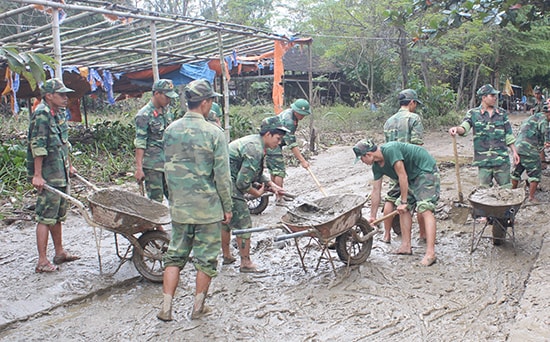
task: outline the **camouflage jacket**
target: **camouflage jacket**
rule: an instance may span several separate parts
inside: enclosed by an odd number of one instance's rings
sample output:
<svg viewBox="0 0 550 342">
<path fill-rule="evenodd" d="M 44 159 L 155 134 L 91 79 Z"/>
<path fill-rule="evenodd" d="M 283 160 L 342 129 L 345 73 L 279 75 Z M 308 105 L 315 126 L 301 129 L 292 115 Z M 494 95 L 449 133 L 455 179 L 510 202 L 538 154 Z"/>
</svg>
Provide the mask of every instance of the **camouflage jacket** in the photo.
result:
<svg viewBox="0 0 550 342">
<path fill-rule="evenodd" d="M 506 113 L 503 108 L 495 108 L 495 112 L 491 118 L 487 111 L 481 113 L 481 105 L 468 111 L 460 126 L 464 128 L 466 136 L 470 129 L 473 129 L 474 158 L 473 166 L 488 167 L 499 166 L 508 161 L 509 161 L 508 149 L 508 145 L 513 144 L 515 141 L 511 126 Z"/>
<path fill-rule="evenodd" d="M 224 212 L 232 212 L 231 185 L 227 141 L 222 131 L 207 121 L 201 114 L 193 112 L 187 112 L 182 118 L 175 121 L 166 129 L 164 137 L 164 150 L 166 159 L 164 170 L 169 192 L 169 198 L 172 220 L 179 223 L 190 224 L 204 224 L 222 221 Z"/>
<path fill-rule="evenodd" d="M 234 141 L 229 144 L 229 152 L 232 187 L 233 191 L 232 194 L 234 198 L 240 199 L 244 199 L 243 195 L 251 188 L 253 182 L 268 182 L 269 178 L 263 175 L 264 159 L 266 151 L 262 137 L 258 134 L 254 134 L 243 137 Z"/>
<path fill-rule="evenodd" d="M 536 102 L 536 98 L 532 110 L 533 108 L 533 113 L 543 112 L 543 106 L 545 105 L 545 101 L 544 97 L 542 97 L 540 102 Z"/>
<path fill-rule="evenodd" d="M 156 110 L 152 102 L 150 100 L 137 114 L 135 118 L 136 135 L 134 142 L 135 148 L 144 149 L 143 166 L 144 169 L 151 169 L 159 171 L 163 170 L 164 166 L 163 135 L 166 128 L 173 120 L 173 115 L 165 109 L 160 111 Z"/>
<path fill-rule="evenodd" d="M 291 132 L 286 133 L 280 146 L 287 146 L 292 149 L 294 147 L 298 146 L 296 139 L 295 133 L 298 127 L 298 121 L 295 117 L 293 112 L 290 108 L 285 110 L 279 114 L 280 119 L 284 127 L 286 127 Z"/>
<path fill-rule="evenodd" d="M 423 126 L 419 115 L 408 111 L 407 109 L 401 109 L 387 120 L 384 125 L 384 133 L 386 142 L 396 141 L 405 143 L 409 143 L 417 145 L 423 145 Z"/>
<path fill-rule="evenodd" d="M 28 135 L 27 161 L 27 169 L 29 178 L 32 179 L 34 172 L 34 158 L 39 157 L 44 157 L 42 164 L 42 176 L 49 185 L 59 187 L 63 187 L 67 185 L 68 181 L 69 155 L 68 125 L 67 124 L 64 110 L 60 110 L 56 113 L 47 105 L 45 101 L 42 101 L 31 116 Z"/>
<path fill-rule="evenodd" d="M 548 121 L 544 113 L 535 113 L 522 123 L 517 139 L 515 144 L 519 155 L 528 156 L 535 158 L 539 156 L 544 147 L 544 143 L 548 141 L 547 131 L 548 133 Z"/>
</svg>

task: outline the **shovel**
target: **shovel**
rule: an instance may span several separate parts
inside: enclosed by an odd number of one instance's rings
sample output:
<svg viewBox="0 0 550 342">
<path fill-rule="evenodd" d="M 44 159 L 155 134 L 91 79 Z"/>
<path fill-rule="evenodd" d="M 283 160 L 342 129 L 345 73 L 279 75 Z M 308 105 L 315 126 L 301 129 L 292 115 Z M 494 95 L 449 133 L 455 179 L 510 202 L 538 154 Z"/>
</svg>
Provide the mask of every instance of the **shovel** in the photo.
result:
<svg viewBox="0 0 550 342">
<path fill-rule="evenodd" d="M 308 167 L 307 169 L 317 186 L 323 195 L 326 197 L 328 196 L 326 192 L 321 185 L 319 181 L 310 168 Z"/>
<path fill-rule="evenodd" d="M 460 175 L 460 168 L 458 154 L 457 149 L 456 136 L 454 135 L 452 136 L 453 142 L 453 149 L 455 161 L 455 169 L 457 182 L 458 194 L 458 201 L 454 201 L 450 213 L 451 218 L 454 223 L 460 224 L 464 224 L 468 218 L 470 212 L 470 208 L 464 201 L 461 184 Z"/>
</svg>

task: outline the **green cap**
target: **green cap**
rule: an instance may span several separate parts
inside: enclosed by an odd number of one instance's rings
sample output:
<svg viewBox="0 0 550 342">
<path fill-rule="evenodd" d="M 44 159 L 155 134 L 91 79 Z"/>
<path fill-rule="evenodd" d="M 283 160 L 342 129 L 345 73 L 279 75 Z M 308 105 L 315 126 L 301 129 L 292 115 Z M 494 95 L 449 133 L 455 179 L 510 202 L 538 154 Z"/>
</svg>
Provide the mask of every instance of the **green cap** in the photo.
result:
<svg viewBox="0 0 550 342">
<path fill-rule="evenodd" d="M 484 96 L 492 94 L 499 94 L 499 91 L 495 90 L 493 86 L 489 84 L 485 84 L 477 90 L 477 96 Z"/>
<path fill-rule="evenodd" d="M 170 98 L 178 98 L 179 96 L 175 90 L 174 92 L 174 86 L 172 81 L 167 79 L 160 79 L 154 83 L 152 89 L 153 92 L 157 91 L 163 93 Z"/>
<path fill-rule="evenodd" d="M 194 102 L 199 102 L 203 100 L 215 97 L 222 96 L 222 94 L 217 93 L 213 91 L 211 84 L 205 79 L 198 79 L 200 80 L 195 80 L 189 83 L 186 87 L 185 92 L 185 96 L 187 101 Z"/>
<path fill-rule="evenodd" d="M 411 101 L 413 100 L 418 103 L 422 105 L 423 104 L 418 98 L 416 91 L 412 89 L 406 89 L 402 91 L 401 91 L 398 96 L 398 101 L 400 102 L 406 100 Z"/>
<path fill-rule="evenodd" d="M 355 152 L 356 158 L 354 164 L 358 162 L 361 158 L 363 156 L 367 154 L 365 153 L 376 151 L 377 147 L 377 145 L 370 139 L 364 139 L 356 143 L 356 144 L 353 148 L 354 154 Z"/>
<path fill-rule="evenodd" d="M 284 126 L 281 121 L 279 116 L 272 116 L 262 120 L 260 128 L 260 133 L 263 133 L 276 129 L 280 130 L 286 133 L 290 133 L 290 130 L 285 127 Z"/>
<path fill-rule="evenodd" d="M 535 86 L 534 89 L 534 93 L 542 93 L 541 88 L 540 86 Z"/>
<path fill-rule="evenodd" d="M 75 91 L 71 89 L 66 87 L 62 81 L 58 78 L 51 78 L 53 79 L 46 80 L 42 86 L 40 88 L 41 95 L 44 95 L 49 93 L 53 94 L 54 93 L 66 93 L 73 92 Z"/>
<path fill-rule="evenodd" d="M 304 99 L 298 99 L 292 103 L 291 106 L 292 110 L 298 113 L 299 114 L 304 115 L 306 116 L 311 114 L 310 105 L 308 101 Z"/>
<path fill-rule="evenodd" d="M 213 113 L 213 115 L 219 118 L 221 118 L 223 115 L 221 108 L 218 103 L 214 102 L 213 101 L 212 106 L 210 112 L 211 113 Z"/>
</svg>

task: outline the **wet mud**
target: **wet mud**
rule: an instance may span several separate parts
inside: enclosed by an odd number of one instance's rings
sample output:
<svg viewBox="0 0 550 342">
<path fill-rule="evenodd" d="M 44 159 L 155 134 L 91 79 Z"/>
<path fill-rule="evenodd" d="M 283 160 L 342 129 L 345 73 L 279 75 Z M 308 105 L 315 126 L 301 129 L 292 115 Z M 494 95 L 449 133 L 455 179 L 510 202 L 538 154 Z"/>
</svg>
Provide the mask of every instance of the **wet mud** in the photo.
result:
<svg viewBox="0 0 550 342">
<path fill-rule="evenodd" d="M 213 281 L 206 302 L 212 309 L 211 314 L 199 320 L 189 320 L 195 285 L 195 269 L 189 264 L 182 270 L 173 305 L 175 321 L 166 323 L 155 319 L 162 302 L 162 286 L 142 280 L 130 262 L 126 262 L 114 276 L 109 276 L 119 264 L 112 235 L 104 232 L 100 235 L 103 274 L 99 273 L 97 251 L 92 230 L 74 209 L 65 225 L 64 238 L 67 249 L 83 257 L 79 261 L 63 265 L 56 274 L 37 274 L 33 272 L 36 261 L 33 223 L 22 221 L 0 229 L 0 294 L 0 341 L 72 340 L 78 341 L 130 340 L 135 341 L 166 340 L 189 341 L 272 341 L 510 341 L 549 340 L 549 271 L 550 255 L 547 251 L 550 174 L 545 173 L 537 196 L 542 204 L 520 207 L 515 218 L 515 249 L 511 241 L 495 247 L 490 239 L 483 239 L 475 251 L 470 253 L 473 220 L 470 216 L 465 224 L 456 224 L 446 216 L 457 196 L 454 166 L 441 167 L 441 198 L 438 210 L 436 251 L 438 259 L 432 267 L 419 266 L 427 245 L 418 238 L 418 223 L 413 223 L 412 256 L 391 254 L 399 245 L 401 237 L 393 234 L 390 245 L 381 241 L 381 235 L 375 235 L 371 254 L 363 264 L 347 267 L 331 249 L 328 258 L 314 238 L 298 238 L 303 264 L 293 239 L 274 243 L 274 237 L 286 233 L 278 229 L 252 234 L 252 260 L 267 272 L 260 274 L 240 274 L 238 263 L 218 266 L 219 274 Z M 372 173 L 367 165 L 352 165 L 355 158 L 350 146 L 335 146 L 314 157 L 311 166 L 328 195 L 354 195 L 364 198 L 371 190 Z M 296 199 L 317 204 L 323 196 L 306 170 L 291 167 L 284 187 L 300 196 Z M 426 148 L 439 160 L 449 160 L 452 140 L 442 131 L 429 133 Z M 289 209 L 270 204 L 264 213 L 253 217 L 254 226 L 265 226 L 279 222 Z M 463 163 L 461 170 L 463 194 L 470 194 L 477 186 L 477 169 Z M 471 138 L 458 139 L 460 158 L 471 158 Z M 123 239 L 119 239 L 123 250 L 129 246 Z M 370 215 L 367 202 L 363 217 Z"/>
</svg>

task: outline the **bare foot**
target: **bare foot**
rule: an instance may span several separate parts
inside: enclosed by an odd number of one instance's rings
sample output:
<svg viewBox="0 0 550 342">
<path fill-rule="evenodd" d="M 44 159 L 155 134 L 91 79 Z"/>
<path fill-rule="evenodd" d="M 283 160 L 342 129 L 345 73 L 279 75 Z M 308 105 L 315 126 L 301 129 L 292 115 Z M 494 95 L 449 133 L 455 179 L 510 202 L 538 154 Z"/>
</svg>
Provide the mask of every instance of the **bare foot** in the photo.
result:
<svg viewBox="0 0 550 342">
<path fill-rule="evenodd" d="M 412 249 L 408 248 L 410 249 L 402 248 L 400 248 L 392 252 L 392 254 L 401 255 L 412 255 Z"/>
<path fill-rule="evenodd" d="M 437 260 L 437 259 L 434 254 L 434 256 L 428 256 L 426 255 L 421 262 L 421 265 L 427 267 L 433 265 Z"/>
</svg>

